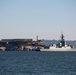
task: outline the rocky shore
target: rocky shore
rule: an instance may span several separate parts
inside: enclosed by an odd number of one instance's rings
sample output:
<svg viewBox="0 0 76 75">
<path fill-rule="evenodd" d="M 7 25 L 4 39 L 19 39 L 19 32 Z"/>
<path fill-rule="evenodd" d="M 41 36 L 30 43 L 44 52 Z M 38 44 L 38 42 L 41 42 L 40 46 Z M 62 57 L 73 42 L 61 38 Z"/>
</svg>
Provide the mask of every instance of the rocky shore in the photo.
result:
<svg viewBox="0 0 76 75">
<path fill-rule="evenodd" d="M 34 41 L 31 39 L 2 39 L 0 42 L 0 51 L 39 51 L 39 50 L 44 48 L 45 47 L 44 43 L 40 40 Z"/>
</svg>

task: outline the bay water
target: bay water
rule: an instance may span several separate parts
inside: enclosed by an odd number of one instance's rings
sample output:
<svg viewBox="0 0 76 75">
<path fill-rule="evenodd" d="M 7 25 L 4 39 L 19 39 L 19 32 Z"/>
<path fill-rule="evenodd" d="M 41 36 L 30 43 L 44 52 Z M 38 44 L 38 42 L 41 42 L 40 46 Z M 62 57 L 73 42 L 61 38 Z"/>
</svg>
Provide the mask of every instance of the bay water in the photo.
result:
<svg viewBox="0 0 76 75">
<path fill-rule="evenodd" d="M 76 52 L 72 51 L 74 52 L 71 51 L 69 52 L 65 51 L 67 52 L 52 52 L 54 51 L 50 52 L 45 52 L 47 51 L 43 52 L 29 51 L 0 51 L 0 75 L 76 75 Z"/>
</svg>

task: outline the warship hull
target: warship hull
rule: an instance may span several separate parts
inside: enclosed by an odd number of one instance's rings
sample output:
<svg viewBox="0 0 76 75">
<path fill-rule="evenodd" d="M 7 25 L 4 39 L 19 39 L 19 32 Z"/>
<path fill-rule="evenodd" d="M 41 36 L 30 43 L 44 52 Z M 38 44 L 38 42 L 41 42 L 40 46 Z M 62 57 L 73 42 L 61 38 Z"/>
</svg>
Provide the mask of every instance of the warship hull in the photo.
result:
<svg viewBox="0 0 76 75">
<path fill-rule="evenodd" d="M 61 48 L 58 48 L 54 49 L 42 49 L 39 51 L 76 51 L 76 48 L 72 49 L 65 49 Z"/>
</svg>

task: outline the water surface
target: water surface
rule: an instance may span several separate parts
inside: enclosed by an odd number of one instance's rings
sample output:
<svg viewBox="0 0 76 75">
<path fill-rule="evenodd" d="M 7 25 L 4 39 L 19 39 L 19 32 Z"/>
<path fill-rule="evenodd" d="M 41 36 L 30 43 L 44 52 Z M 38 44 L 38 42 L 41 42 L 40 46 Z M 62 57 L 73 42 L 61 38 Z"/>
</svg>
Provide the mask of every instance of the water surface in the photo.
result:
<svg viewBox="0 0 76 75">
<path fill-rule="evenodd" d="M 76 75 L 76 52 L 43 52 L 27 51 L 1 51 L 0 54 L 0 75 Z"/>
</svg>

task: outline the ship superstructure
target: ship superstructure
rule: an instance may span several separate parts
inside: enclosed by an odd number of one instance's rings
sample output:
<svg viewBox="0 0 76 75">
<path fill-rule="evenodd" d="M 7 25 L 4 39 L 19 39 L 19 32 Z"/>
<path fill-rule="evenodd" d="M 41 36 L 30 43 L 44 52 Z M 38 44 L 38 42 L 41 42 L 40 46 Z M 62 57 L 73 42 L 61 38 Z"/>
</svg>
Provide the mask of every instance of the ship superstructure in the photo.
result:
<svg viewBox="0 0 76 75">
<path fill-rule="evenodd" d="M 50 45 L 50 47 L 48 48 L 53 49 L 69 49 L 74 48 L 70 45 L 66 44 L 63 33 L 61 34 L 61 38 L 59 42 L 60 43 Z"/>
</svg>

